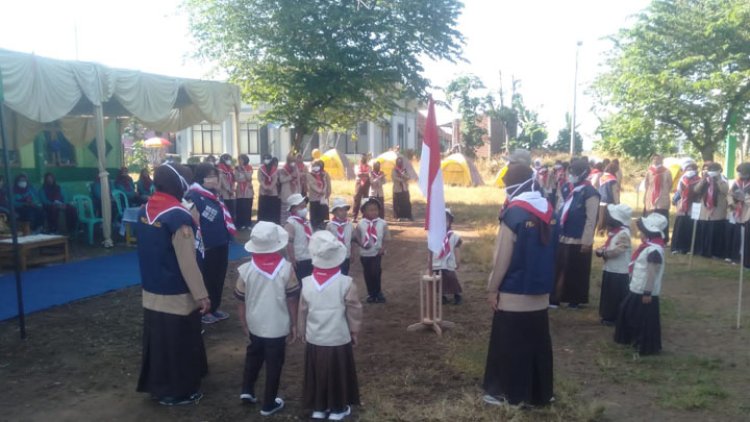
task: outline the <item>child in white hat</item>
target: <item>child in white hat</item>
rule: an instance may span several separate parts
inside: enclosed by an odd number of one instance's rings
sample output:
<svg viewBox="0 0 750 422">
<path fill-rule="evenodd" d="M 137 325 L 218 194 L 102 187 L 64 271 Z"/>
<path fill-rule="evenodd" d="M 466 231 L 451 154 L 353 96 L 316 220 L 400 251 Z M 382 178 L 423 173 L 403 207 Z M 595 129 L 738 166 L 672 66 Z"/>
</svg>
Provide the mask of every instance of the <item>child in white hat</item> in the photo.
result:
<svg viewBox="0 0 750 422">
<path fill-rule="evenodd" d="M 305 371 L 303 391 L 303 407 L 312 410 L 312 419 L 342 420 L 351 413 L 351 405 L 359 404 L 359 391 L 352 347 L 357 344 L 362 318 L 362 306 L 358 298 L 356 286 L 352 278 L 342 274 L 340 267 L 347 254 L 346 247 L 329 231 L 318 231 L 311 237 L 310 247 L 314 269 L 312 275 L 303 279 L 298 322 L 300 338 L 307 343 L 305 354 Z"/>
<path fill-rule="evenodd" d="M 443 295 L 442 298 L 443 304 L 448 304 L 448 295 L 454 296 L 454 304 L 459 305 L 462 300 L 462 289 L 456 272 L 460 266 L 459 249 L 462 243 L 462 239 L 454 232 L 451 227 L 454 219 L 454 216 L 450 209 L 446 208 L 446 216 L 447 230 L 442 249 L 440 253 L 433 253 L 433 271 L 441 273 Z"/>
<path fill-rule="evenodd" d="M 345 246 L 347 251 L 346 258 L 341 265 L 342 274 L 349 275 L 351 252 L 351 248 L 353 233 L 353 225 L 348 218 L 348 212 L 350 207 L 343 198 L 335 197 L 331 205 L 331 211 L 333 218 L 327 223 L 327 229 Z"/>
<path fill-rule="evenodd" d="M 604 246 L 596 250 L 596 256 L 602 258 L 604 262 L 599 308 L 600 320 L 602 325 L 613 326 L 616 320 L 620 304 L 627 295 L 628 291 L 629 275 L 628 269 L 631 251 L 631 244 L 630 221 L 633 209 L 624 204 L 607 204 L 603 221 L 608 232 L 608 236 Z"/>
<path fill-rule="evenodd" d="M 661 336 L 659 302 L 659 298 L 663 276 L 665 269 L 664 247 L 665 243 L 663 236 L 668 224 L 667 218 L 660 214 L 653 213 L 638 220 L 638 227 L 641 233 L 641 244 L 632 255 L 629 267 L 631 278 L 629 287 L 630 291 L 620 306 L 616 325 L 614 338 L 617 343 L 632 345 L 640 355 L 657 354 L 661 349 Z"/>
<path fill-rule="evenodd" d="M 293 341 L 296 336 L 296 320 L 300 288 L 293 272 L 292 264 L 283 258 L 280 252 L 288 243 L 288 234 L 282 227 L 270 222 L 259 221 L 252 230 L 250 240 L 245 244 L 245 249 L 252 254 L 252 259 L 238 268 L 239 276 L 235 291 L 236 298 L 243 302 L 238 307 L 245 334 L 250 337 L 250 344 L 247 346 L 241 400 L 247 403 L 256 403 L 255 386 L 261 367 L 266 364 L 266 381 L 261 415 L 266 416 L 276 413 L 284 407 L 284 401 L 277 396 L 287 341 Z"/>
<path fill-rule="evenodd" d="M 284 226 L 289 236 L 289 243 L 287 247 L 287 257 L 293 263 L 295 274 L 299 281 L 312 273 L 312 264 L 309 249 L 309 241 L 313 233 L 312 225 L 308 219 L 307 198 L 298 193 L 289 196 L 287 200 L 290 214 Z"/>
</svg>

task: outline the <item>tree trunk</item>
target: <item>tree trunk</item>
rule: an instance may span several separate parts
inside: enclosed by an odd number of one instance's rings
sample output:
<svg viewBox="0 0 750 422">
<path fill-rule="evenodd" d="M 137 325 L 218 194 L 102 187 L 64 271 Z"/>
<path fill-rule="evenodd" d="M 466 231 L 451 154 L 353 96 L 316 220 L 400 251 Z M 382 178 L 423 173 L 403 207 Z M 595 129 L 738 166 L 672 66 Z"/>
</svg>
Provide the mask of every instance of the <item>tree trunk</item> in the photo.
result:
<svg viewBox="0 0 750 422">
<path fill-rule="evenodd" d="M 701 149 L 701 155 L 704 162 L 709 161 L 713 161 L 714 157 L 715 149 L 714 143 L 710 142 L 707 142 Z"/>
<path fill-rule="evenodd" d="M 297 130 L 295 127 L 293 142 L 293 148 L 295 153 L 301 153 L 302 151 L 302 144 L 304 135 L 304 131 L 300 130 Z"/>
</svg>

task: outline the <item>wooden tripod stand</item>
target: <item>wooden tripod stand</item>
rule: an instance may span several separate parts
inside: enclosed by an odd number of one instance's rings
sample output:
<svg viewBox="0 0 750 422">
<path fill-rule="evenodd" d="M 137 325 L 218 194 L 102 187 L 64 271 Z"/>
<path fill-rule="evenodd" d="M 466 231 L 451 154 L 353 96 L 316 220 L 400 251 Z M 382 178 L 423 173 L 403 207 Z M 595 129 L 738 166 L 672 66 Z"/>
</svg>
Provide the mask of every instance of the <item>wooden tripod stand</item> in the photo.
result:
<svg viewBox="0 0 750 422">
<path fill-rule="evenodd" d="M 422 276 L 420 282 L 420 321 L 407 327 L 407 331 L 411 332 L 421 330 L 432 329 L 438 336 L 442 335 L 443 330 L 455 327 L 453 322 L 442 320 L 442 279 L 440 275 L 434 273 L 430 270 L 427 275 Z M 430 268 L 432 262 L 430 258 Z"/>
</svg>

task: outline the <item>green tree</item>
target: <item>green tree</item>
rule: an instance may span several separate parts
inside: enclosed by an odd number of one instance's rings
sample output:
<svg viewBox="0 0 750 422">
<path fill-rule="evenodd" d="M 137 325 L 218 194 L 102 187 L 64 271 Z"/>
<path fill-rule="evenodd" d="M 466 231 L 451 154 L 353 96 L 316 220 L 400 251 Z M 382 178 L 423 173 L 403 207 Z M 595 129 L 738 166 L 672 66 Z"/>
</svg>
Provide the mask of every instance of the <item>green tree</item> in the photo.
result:
<svg viewBox="0 0 750 422">
<path fill-rule="evenodd" d="M 455 107 L 461 115 L 461 123 L 460 127 L 464 153 L 473 157 L 477 148 L 483 144 L 482 137 L 487 131 L 478 124 L 484 111 L 485 97 L 478 94 L 478 91 L 484 90 L 485 86 L 477 76 L 473 75 L 464 75 L 458 77 L 449 83 L 445 90 L 447 102 Z"/>
<path fill-rule="evenodd" d="M 197 56 L 215 63 L 229 75 L 229 80 L 240 86 L 245 100 L 259 106 L 266 105 L 260 119 L 270 122 L 279 122 L 295 129 L 295 148 L 300 149 L 303 135 L 334 127 L 354 128 L 357 122 L 367 120 L 373 121 L 392 112 L 404 100 L 424 97 L 429 82 L 423 75 L 422 58 L 453 61 L 460 59 L 464 39 L 455 26 L 464 5 L 458 0 L 436 0 L 428 2 L 404 0 L 351 1 L 331 0 L 185 0 L 192 34 L 197 41 Z"/>
<path fill-rule="evenodd" d="M 570 152 L 570 141 L 571 121 L 570 116 L 567 112 L 565 118 L 566 123 L 565 127 L 559 130 L 556 140 L 547 144 L 547 148 L 553 151 L 562 152 Z M 576 129 L 575 134 L 575 146 L 574 151 L 576 155 L 579 154 L 583 151 L 583 138 Z"/>
<path fill-rule="evenodd" d="M 595 149 L 615 156 L 627 156 L 639 159 L 647 158 L 657 152 L 666 153 L 675 152 L 677 148 L 674 141 L 679 135 L 674 129 L 666 125 L 656 125 L 654 120 L 638 115 L 632 116 L 622 112 L 608 116 L 601 121 L 597 131 L 600 139 L 595 142 Z"/>
<path fill-rule="evenodd" d="M 730 120 L 734 114 L 738 117 L 737 129 L 747 128 L 750 109 L 750 2 L 743 0 L 654 0 L 648 8 L 638 16 L 634 25 L 612 37 L 614 46 L 607 61 L 609 70 L 598 77 L 594 85 L 600 103 L 623 117 L 605 121 L 608 126 L 602 132 L 625 133 L 624 142 L 650 142 L 662 133 L 676 133 L 702 155 L 704 160 L 711 160 L 728 133 Z M 650 146 L 637 146 L 636 151 L 648 150 Z M 635 124 L 627 121 L 628 117 L 638 119 Z M 633 150 L 628 146 L 623 151 Z"/>
<path fill-rule="evenodd" d="M 505 106 L 501 78 L 501 88 L 499 92 L 499 105 L 491 94 L 487 96 L 485 102 L 487 106 L 487 114 L 501 121 L 506 131 L 506 150 L 511 151 L 517 148 L 521 148 L 530 150 L 542 148 L 549 135 L 545 123 L 540 121 L 538 113 L 526 107 L 519 89 L 521 81 L 512 77 L 511 107 Z"/>
</svg>

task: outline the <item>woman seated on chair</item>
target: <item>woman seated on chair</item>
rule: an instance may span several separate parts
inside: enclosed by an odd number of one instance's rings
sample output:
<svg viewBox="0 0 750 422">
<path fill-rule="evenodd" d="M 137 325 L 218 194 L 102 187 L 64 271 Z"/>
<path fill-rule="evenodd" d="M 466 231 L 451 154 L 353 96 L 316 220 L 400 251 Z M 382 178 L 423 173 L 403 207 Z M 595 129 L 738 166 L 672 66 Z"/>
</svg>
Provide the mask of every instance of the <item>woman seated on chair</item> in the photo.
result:
<svg viewBox="0 0 750 422">
<path fill-rule="evenodd" d="M 148 200 L 155 190 L 154 185 L 149 172 L 149 168 L 143 168 L 140 173 L 138 181 L 136 185 L 137 194 L 141 197 L 144 203 Z"/>
<path fill-rule="evenodd" d="M 27 222 L 32 232 L 37 233 L 42 230 L 43 220 L 43 211 L 36 192 L 29 182 L 27 176 L 22 173 L 15 178 L 13 187 L 15 211 L 17 213 L 19 222 Z"/>
<path fill-rule="evenodd" d="M 115 180 L 114 188 L 124 192 L 128 200 L 129 206 L 139 206 L 145 202 L 136 190 L 135 188 L 135 184 L 132 178 L 129 174 L 127 167 L 122 167 L 118 175 Z"/>
<path fill-rule="evenodd" d="M 40 191 L 40 198 L 46 217 L 48 231 L 52 233 L 59 233 L 58 223 L 61 211 L 65 216 L 66 227 L 64 231 L 69 232 L 75 228 L 77 220 L 77 213 L 75 207 L 66 202 L 65 196 L 61 188 L 57 183 L 54 175 L 49 172 L 45 174 L 42 188 Z"/>
</svg>

